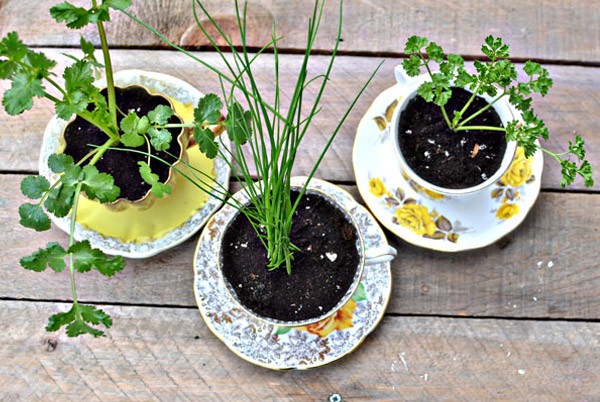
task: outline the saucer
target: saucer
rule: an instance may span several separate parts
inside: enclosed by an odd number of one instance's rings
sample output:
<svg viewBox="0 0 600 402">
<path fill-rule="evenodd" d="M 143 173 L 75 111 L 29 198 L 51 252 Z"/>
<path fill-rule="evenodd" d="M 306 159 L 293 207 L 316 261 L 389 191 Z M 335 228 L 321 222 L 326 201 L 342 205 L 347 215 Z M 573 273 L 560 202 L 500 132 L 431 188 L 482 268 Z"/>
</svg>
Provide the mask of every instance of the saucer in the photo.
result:
<svg viewBox="0 0 600 402">
<path fill-rule="evenodd" d="M 76 240 L 88 239 L 92 246 L 112 255 L 119 255 L 129 258 L 147 258 L 180 244 L 195 234 L 222 204 L 219 199 L 209 196 L 180 176 L 169 196 L 157 199 L 148 209 L 142 210 L 130 208 L 123 211 L 114 211 L 97 202 L 81 197 L 76 222 L 74 236 Z M 173 102 L 178 113 L 186 123 L 193 121 L 193 107 L 204 94 L 182 80 L 164 74 L 135 70 L 124 70 L 116 73 L 114 77 L 117 85 L 143 84 L 148 89 L 169 97 Z M 40 174 L 52 182 L 59 177 L 48 169 L 47 161 L 50 155 L 61 150 L 62 132 L 67 122 L 54 116 L 50 121 L 44 133 L 39 164 Z M 220 186 L 228 187 L 230 171 L 228 163 L 219 157 L 209 161 L 196 147 L 187 149 L 190 165 L 212 176 Z M 58 218 L 50 214 L 53 223 L 62 230 L 69 234 L 71 217 Z M 186 166 L 181 166 L 179 170 L 189 175 L 195 174 Z M 229 147 L 228 139 L 223 138 L 225 146 Z"/>
<path fill-rule="evenodd" d="M 392 141 L 391 117 L 398 104 L 401 87 L 397 84 L 382 92 L 374 101 L 363 117 L 358 127 L 353 150 L 353 164 L 358 189 L 365 202 L 380 223 L 400 238 L 412 244 L 429 249 L 447 252 L 456 252 L 484 247 L 493 243 L 514 230 L 524 219 L 535 202 L 540 191 L 544 155 L 539 150 L 529 159 L 525 158 L 522 149 L 518 148 L 513 162 L 505 175 L 493 185 L 475 194 L 456 197 L 444 196 L 424 188 L 402 175 Z"/>
<path fill-rule="evenodd" d="M 390 262 L 368 265 L 365 269 L 359 286 L 352 298 L 334 315 L 317 323 L 299 327 L 279 327 L 258 319 L 243 311 L 226 290 L 219 268 L 219 247 L 217 231 L 222 230 L 219 221 L 222 209 L 210 219 L 200 237 L 194 258 L 195 296 L 202 317 L 211 331 L 232 351 L 246 361 L 266 368 L 278 370 L 289 369 L 306 369 L 325 365 L 354 351 L 382 319 L 390 297 L 392 284 Z M 373 216 L 345 191 L 329 183 L 313 179 L 310 186 L 326 193 L 336 200 L 343 199 L 345 205 L 353 205 L 348 211 L 354 218 L 359 226 L 367 249 L 388 245 L 384 233 Z"/>
</svg>

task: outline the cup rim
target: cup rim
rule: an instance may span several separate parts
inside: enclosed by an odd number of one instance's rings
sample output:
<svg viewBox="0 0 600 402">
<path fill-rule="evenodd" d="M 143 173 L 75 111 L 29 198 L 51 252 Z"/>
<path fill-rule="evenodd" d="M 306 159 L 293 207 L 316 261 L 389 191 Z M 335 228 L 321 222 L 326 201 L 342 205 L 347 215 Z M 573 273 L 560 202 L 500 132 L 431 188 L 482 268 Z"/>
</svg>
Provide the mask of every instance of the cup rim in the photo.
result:
<svg viewBox="0 0 600 402">
<path fill-rule="evenodd" d="M 303 326 L 313 324 L 323 320 L 337 313 L 352 297 L 358 288 L 362 278 L 366 264 L 366 258 L 364 238 L 357 221 L 343 204 L 319 188 L 313 187 L 309 184 L 305 192 L 319 195 L 325 198 L 335 207 L 343 213 L 356 230 L 357 236 L 356 246 L 359 257 L 359 262 L 352 283 L 346 292 L 334 307 L 316 317 L 300 320 L 286 321 L 260 315 L 255 312 L 243 304 L 239 299 L 232 286 L 222 273 L 222 248 L 218 247 L 217 255 L 219 279 L 226 290 L 228 295 L 234 303 L 240 307 L 244 312 L 258 320 L 275 326 L 292 327 Z M 219 232 L 216 240 L 217 244 L 222 245 L 223 236 L 233 221 L 241 212 L 235 210 L 225 217 L 226 221 Z M 233 195 L 236 199 L 247 206 L 249 201 L 244 188 Z M 292 188 L 302 188 L 302 185 L 292 184 Z M 223 209 L 230 208 L 234 208 L 226 204 Z"/>
<path fill-rule="evenodd" d="M 417 89 L 421 83 L 427 81 L 426 75 L 421 75 L 412 79 L 414 80 L 402 93 L 399 103 L 393 113 L 391 123 L 392 128 L 390 133 L 394 150 L 400 165 L 400 169 L 406 173 L 410 179 L 420 186 L 434 192 L 445 196 L 474 194 L 492 185 L 502 178 L 511 165 L 517 150 L 517 145 L 515 141 L 507 141 L 507 146 L 500 166 L 494 174 L 478 185 L 459 189 L 447 188 L 433 184 L 422 178 L 408 165 L 400 149 L 398 138 L 398 125 L 401 113 L 403 112 L 410 100 L 417 96 Z M 521 114 L 516 109 L 513 105 L 508 102 L 506 98 L 503 98 L 492 106 L 499 116 L 505 126 L 510 121 L 515 120 L 523 122 Z M 489 104 L 493 100 L 489 95 L 477 95 L 483 97 Z M 472 93 L 468 88 L 464 89 Z"/>
</svg>

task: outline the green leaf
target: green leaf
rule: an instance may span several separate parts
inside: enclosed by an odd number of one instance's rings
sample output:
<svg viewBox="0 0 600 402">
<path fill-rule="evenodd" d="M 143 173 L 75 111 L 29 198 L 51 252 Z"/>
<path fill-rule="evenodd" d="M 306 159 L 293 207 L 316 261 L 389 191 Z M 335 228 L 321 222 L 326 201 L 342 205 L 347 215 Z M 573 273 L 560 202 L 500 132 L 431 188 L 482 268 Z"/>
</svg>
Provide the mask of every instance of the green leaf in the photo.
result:
<svg viewBox="0 0 600 402">
<path fill-rule="evenodd" d="M 168 185 L 160 182 L 157 174 L 152 173 L 149 165 L 145 162 L 140 161 L 138 164 L 140 167 L 140 173 L 143 180 L 151 186 L 151 191 L 156 197 L 160 198 L 166 194 L 171 194 L 171 187 Z"/>
<path fill-rule="evenodd" d="M 361 282 L 357 288 L 351 299 L 358 303 L 362 301 L 367 300 L 367 296 L 365 288 L 362 282 Z"/>
<path fill-rule="evenodd" d="M 194 110 L 194 115 L 196 123 L 203 125 L 208 124 L 214 124 L 218 122 L 221 116 L 221 109 L 223 108 L 223 104 L 218 96 L 214 94 L 207 94 L 202 98 L 198 101 L 198 105 Z"/>
<path fill-rule="evenodd" d="M 114 183 L 114 179 L 110 174 L 104 173 L 100 173 L 96 167 L 91 165 L 86 165 L 83 169 L 84 176 L 82 189 L 86 194 L 89 199 L 98 199 L 101 203 L 112 202 L 116 200 L 120 193 L 120 189 Z"/>
<path fill-rule="evenodd" d="M 66 94 L 63 99 L 56 102 L 55 107 L 56 112 L 59 118 L 64 120 L 68 120 L 75 114 L 83 112 L 88 106 L 87 98 L 83 92 L 78 90 Z"/>
<path fill-rule="evenodd" d="M 21 190 L 24 195 L 31 199 L 38 199 L 42 197 L 45 192 L 49 190 L 50 184 L 46 178 L 42 176 L 26 176 L 21 182 Z"/>
<path fill-rule="evenodd" d="M 58 217 L 65 217 L 70 211 L 73 205 L 75 192 L 75 187 L 70 185 L 66 185 L 63 183 L 49 192 L 44 205 L 48 211 Z"/>
<path fill-rule="evenodd" d="M 569 152 L 575 155 L 580 161 L 584 159 L 586 154 L 586 151 L 584 147 L 585 143 L 583 139 L 578 135 L 577 135 L 575 140 L 575 144 L 573 144 L 570 140 L 569 143 Z"/>
<path fill-rule="evenodd" d="M 0 42 L 0 56 L 4 56 L 8 59 L 0 61 L 0 79 L 6 79 L 12 77 L 15 72 L 20 68 L 19 62 L 27 55 L 28 49 L 19 38 L 17 32 L 9 32 Z"/>
<path fill-rule="evenodd" d="M 229 113 L 224 123 L 227 128 L 228 137 L 236 144 L 241 145 L 245 144 L 251 135 L 251 122 L 252 120 L 250 111 L 244 112 L 241 106 L 237 101 L 233 101 L 228 109 Z"/>
<path fill-rule="evenodd" d="M 145 115 L 141 120 L 135 112 L 130 112 L 127 116 L 122 119 L 120 123 L 120 127 L 124 134 L 122 135 L 120 140 L 125 146 L 134 148 L 143 145 L 146 141 L 143 135 L 148 131 L 148 119 Z"/>
<path fill-rule="evenodd" d="M 132 1 L 130 0 L 106 0 L 104 1 L 103 2 L 103 6 L 109 7 L 116 10 L 124 10 L 132 5 Z"/>
<path fill-rule="evenodd" d="M 94 78 L 92 68 L 88 62 L 80 60 L 65 69 L 63 75 L 65 82 L 65 89 L 69 92 L 79 89 L 88 89 L 93 86 Z"/>
<path fill-rule="evenodd" d="M 47 325 L 46 330 L 51 332 L 59 330 L 63 326 L 67 325 L 66 332 L 67 336 L 74 337 L 85 334 L 89 334 L 95 337 L 103 336 L 104 332 L 94 328 L 87 324 L 88 323 L 95 325 L 102 324 L 108 329 L 112 324 L 112 320 L 105 312 L 92 306 L 81 305 L 74 303 L 68 312 L 60 313 L 54 315 L 50 317 Z"/>
<path fill-rule="evenodd" d="M 60 154 L 52 154 L 49 158 L 47 163 L 52 172 L 57 173 L 62 173 L 66 171 L 68 167 L 74 165 L 74 161 L 72 157 L 66 154 L 62 153 Z"/>
<path fill-rule="evenodd" d="M 402 65 L 407 75 L 412 77 L 416 76 L 420 74 L 422 62 L 420 58 L 419 57 L 415 55 L 411 55 L 409 59 L 405 59 L 402 63 Z"/>
<path fill-rule="evenodd" d="M 19 38 L 17 32 L 9 32 L 0 42 L 0 56 L 5 56 L 12 60 L 18 61 L 22 59 L 27 55 L 28 49 Z"/>
<path fill-rule="evenodd" d="M 53 60 L 48 59 L 46 55 L 40 52 L 28 51 L 27 55 L 27 59 L 29 63 L 34 70 L 34 74 L 36 78 L 40 78 L 49 74 L 49 70 L 55 67 L 57 63 Z"/>
<path fill-rule="evenodd" d="M 51 16 L 58 22 L 65 22 L 68 28 L 74 29 L 78 29 L 83 27 L 91 22 L 96 22 L 92 20 L 93 15 L 91 11 L 80 7 L 77 7 L 67 2 L 63 2 L 51 8 L 50 11 Z"/>
<path fill-rule="evenodd" d="M 72 305 L 71 309 L 68 312 L 58 313 L 49 317 L 48 323 L 46 327 L 46 331 L 53 332 L 59 330 L 63 326 L 75 321 L 76 305 Z"/>
<path fill-rule="evenodd" d="M 4 93 L 3 100 L 3 105 L 6 111 L 10 115 L 17 115 L 29 109 L 33 106 L 33 96 L 44 97 L 45 91 L 41 79 L 33 77 L 24 73 L 16 73 L 13 79 L 11 88 Z"/>
<path fill-rule="evenodd" d="M 151 128 L 147 131 L 150 137 L 150 142 L 154 149 L 158 151 L 164 151 L 168 149 L 172 140 L 172 136 L 170 132 L 166 129 L 161 129 Z"/>
<path fill-rule="evenodd" d="M 50 220 L 39 204 L 24 203 L 19 207 L 20 223 L 22 226 L 33 229 L 37 231 L 42 231 L 50 229 L 51 225 Z"/>
<path fill-rule="evenodd" d="M 434 99 L 434 91 L 433 93 L 434 86 L 432 82 L 425 82 L 418 88 L 417 93 L 418 95 L 428 102 L 432 102 Z"/>
<path fill-rule="evenodd" d="M 173 111 L 169 106 L 163 105 L 158 105 L 155 109 L 149 112 L 147 116 L 151 124 L 156 124 L 162 126 L 166 125 L 169 121 L 170 118 L 174 115 Z"/>
<path fill-rule="evenodd" d="M 66 266 L 64 259 L 67 253 L 59 243 L 55 242 L 52 242 L 47 244 L 45 249 L 40 248 L 30 256 L 21 258 L 19 263 L 26 269 L 38 272 L 42 272 L 48 266 L 57 272 L 61 272 Z"/>
<path fill-rule="evenodd" d="M 441 63 L 444 59 L 444 55 L 442 47 L 441 47 L 434 42 L 430 42 L 427 46 L 426 51 L 429 58 L 437 62 L 437 63 Z"/>
<path fill-rule="evenodd" d="M 84 240 L 74 244 L 69 248 L 68 252 L 73 255 L 75 259 L 73 268 L 79 272 L 87 272 L 93 269 L 95 269 L 105 276 L 112 276 L 117 272 L 123 269 L 125 262 L 124 258 L 120 256 L 110 257 L 106 256 L 100 249 L 92 248 L 88 240 Z"/>
<path fill-rule="evenodd" d="M 198 143 L 200 151 L 204 153 L 207 157 L 211 159 L 215 158 L 218 152 L 218 145 L 215 139 L 215 135 L 211 130 L 207 128 L 203 128 L 195 126 L 193 135 L 196 142 Z"/>
<path fill-rule="evenodd" d="M 406 43 L 404 52 L 408 54 L 417 53 L 419 53 L 422 48 L 426 46 L 429 42 L 429 41 L 426 37 L 412 36 L 408 38 Z"/>
</svg>

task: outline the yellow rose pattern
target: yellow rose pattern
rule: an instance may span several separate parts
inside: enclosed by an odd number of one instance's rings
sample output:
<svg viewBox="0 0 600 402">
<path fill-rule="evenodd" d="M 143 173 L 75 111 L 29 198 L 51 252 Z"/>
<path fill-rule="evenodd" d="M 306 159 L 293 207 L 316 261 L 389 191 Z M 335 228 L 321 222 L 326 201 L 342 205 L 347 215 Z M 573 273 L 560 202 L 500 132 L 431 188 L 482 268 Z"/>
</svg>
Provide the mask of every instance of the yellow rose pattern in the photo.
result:
<svg viewBox="0 0 600 402">
<path fill-rule="evenodd" d="M 377 178 L 374 178 L 369 181 L 369 189 L 371 193 L 372 194 L 377 197 L 380 197 L 386 194 L 386 189 L 384 184 L 381 179 Z"/>
<path fill-rule="evenodd" d="M 325 338 L 336 331 L 342 331 L 346 329 L 353 328 L 354 324 L 353 323 L 354 313 L 358 303 L 368 300 L 364 284 L 360 283 L 352 298 L 340 309 L 332 315 L 318 322 L 304 326 L 296 327 L 280 327 L 276 329 L 275 334 L 278 335 L 282 335 L 286 334 L 294 329 L 307 332 L 316 335 L 320 338 Z"/>
<path fill-rule="evenodd" d="M 512 164 L 502 178 L 496 184 L 497 187 L 492 190 L 491 197 L 501 203 L 496 211 L 495 216 L 501 221 L 505 221 L 519 214 L 519 207 L 517 203 L 521 198 L 520 194 L 522 187 L 535 181 L 532 168 L 532 158 L 526 158 L 522 148 L 518 147 Z"/>
<path fill-rule="evenodd" d="M 415 204 L 405 204 L 395 210 L 395 218 L 397 223 L 408 228 L 418 235 L 433 235 L 436 231 L 436 225 L 428 211 L 423 205 Z"/>
<path fill-rule="evenodd" d="M 407 228 L 417 235 L 426 238 L 438 240 L 446 240 L 454 243 L 458 243 L 459 235 L 454 229 L 451 222 L 445 217 L 440 215 L 434 210 L 430 212 L 424 205 L 418 203 L 415 199 L 407 197 L 404 191 L 399 186 L 394 193 L 387 190 L 386 186 L 380 178 L 375 177 L 370 179 L 369 186 L 371 194 L 381 199 L 386 208 L 391 209 L 393 213 L 392 222 L 396 224 Z"/>
</svg>

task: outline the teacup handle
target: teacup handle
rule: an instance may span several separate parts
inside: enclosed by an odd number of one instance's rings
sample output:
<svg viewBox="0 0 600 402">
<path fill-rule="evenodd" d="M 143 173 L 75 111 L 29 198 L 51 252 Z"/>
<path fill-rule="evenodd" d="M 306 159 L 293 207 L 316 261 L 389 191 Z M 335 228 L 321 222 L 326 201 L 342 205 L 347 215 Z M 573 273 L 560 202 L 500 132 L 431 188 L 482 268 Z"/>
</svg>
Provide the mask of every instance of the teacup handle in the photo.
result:
<svg viewBox="0 0 600 402">
<path fill-rule="evenodd" d="M 390 261 L 394 259 L 397 255 L 397 250 L 387 244 L 386 246 L 374 248 L 366 250 L 365 255 L 365 265 L 372 265 Z"/>
<path fill-rule="evenodd" d="M 404 86 L 414 81 L 414 77 L 409 77 L 403 67 L 401 63 L 395 66 L 394 72 L 397 83 L 401 85 L 402 86 Z"/>
</svg>

